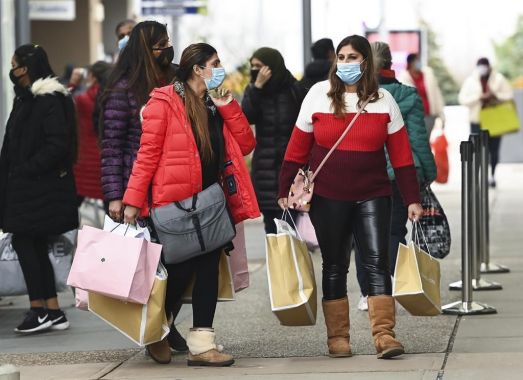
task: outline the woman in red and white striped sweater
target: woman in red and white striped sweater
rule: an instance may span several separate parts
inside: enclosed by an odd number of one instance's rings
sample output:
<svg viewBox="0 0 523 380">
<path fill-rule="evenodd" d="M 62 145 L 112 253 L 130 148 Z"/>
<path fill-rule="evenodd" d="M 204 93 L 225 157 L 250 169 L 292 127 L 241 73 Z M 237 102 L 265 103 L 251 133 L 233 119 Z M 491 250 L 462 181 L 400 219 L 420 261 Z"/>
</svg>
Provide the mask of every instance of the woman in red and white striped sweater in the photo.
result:
<svg viewBox="0 0 523 380">
<path fill-rule="evenodd" d="M 323 309 L 327 327 L 329 354 L 333 357 L 351 356 L 349 336 L 349 309 L 347 295 L 347 275 L 353 238 L 367 273 L 369 295 L 368 302 L 372 333 L 379 358 L 390 358 L 404 353 L 404 348 L 395 338 L 395 304 L 391 294 L 391 280 L 388 262 L 391 210 L 391 184 L 387 174 L 384 146 L 388 150 L 391 162 L 395 170 L 396 180 L 411 219 L 418 219 L 422 214 L 417 177 L 407 133 L 399 108 L 389 92 L 379 88 L 374 68 L 370 43 L 363 37 L 354 35 L 343 39 L 337 48 L 337 63 L 332 67 L 328 80 L 314 85 L 304 100 L 286 152 L 280 174 L 279 203 L 282 208 L 287 208 L 287 194 L 298 169 L 308 163 L 314 171 L 345 129 L 365 100 L 371 99 L 345 138 L 327 161 L 315 180 L 314 194 L 311 202 L 310 217 L 315 228 L 323 260 Z"/>
</svg>

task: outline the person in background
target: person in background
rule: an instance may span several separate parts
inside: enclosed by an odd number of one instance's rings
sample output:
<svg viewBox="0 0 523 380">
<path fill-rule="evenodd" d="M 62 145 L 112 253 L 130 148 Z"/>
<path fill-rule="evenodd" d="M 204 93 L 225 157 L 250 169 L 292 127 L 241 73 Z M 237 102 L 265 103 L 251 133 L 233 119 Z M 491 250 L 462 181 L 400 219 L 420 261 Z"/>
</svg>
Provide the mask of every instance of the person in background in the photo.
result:
<svg viewBox="0 0 523 380">
<path fill-rule="evenodd" d="M 60 309 L 55 286 L 55 274 L 48 255 L 48 238 L 78 228 L 78 214 L 75 185 L 72 167 L 75 161 L 77 150 L 76 121 L 73 101 L 66 87 L 61 84 L 52 69 L 45 51 L 40 45 L 27 44 L 17 48 L 11 60 L 10 78 L 13 83 L 16 97 L 8 120 L 0 157 L 0 227 L 3 231 L 12 233 L 12 245 L 17 254 L 29 294 L 30 308 L 21 324 L 14 329 L 16 333 L 26 334 L 47 330 L 64 330 L 70 327 L 64 312 Z"/>
<path fill-rule="evenodd" d="M 472 74 L 466 79 L 459 93 L 458 99 L 459 103 L 469 108 L 469 116 L 471 133 L 479 133 L 481 128 L 479 116 L 481 109 L 505 101 L 513 99 L 513 91 L 509 82 L 503 75 L 492 68 L 487 58 L 480 58 L 477 62 L 476 68 Z M 499 159 L 499 152 L 501 140 L 501 137 L 489 137 L 489 146 L 491 170 L 491 177 L 488 184 L 492 187 L 496 187 L 495 172 Z"/>
<path fill-rule="evenodd" d="M 424 109 L 426 127 L 429 138 L 435 121 L 438 116 L 444 123 L 444 109 L 445 103 L 438 83 L 432 69 L 428 66 L 422 67 L 420 58 L 418 54 L 412 53 L 407 56 L 407 70 L 400 74 L 399 81 L 405 84 L 416 88 L 421 98 Z"/>
<path fill-rule="evenodd" d="M 64 68 L 63 74 L 59 78 L 59 82 L 66 86 L 70 83 L 75 66 L 71 63 L 67 63 Z"/>
<path fill-rule="evenodd" d="M 101 184 L 100 153 L 100 149 L 98 145 L 98 138 L 93 125 L 93 115 L 96 98 L 99 92 L 100 84 L 105 82 L 111 68 L 110 64 L 102 61 L 98 61 L 89 67 L 87 77 L 87 89 L 84 93 L 74 96 L 79 126 L 79 145 L 78 160 L 74 168 L 77 192 L 80 205 L 84 198 L 103 199 Z"/>
<path fill-rule="evenodd" d="M 125 47 L 129 40 L 129 37 L 133 29 L 136 25 L 136 21 L 128 19 L 118 23 L 115 29 L 115 33 L 117 40 L 118 50 L 114 54 L 112 58 L 112 62 L 115 63 L 121 50 Z M 100 88 L 95 103 L 95 107 L 93 113 L 93 120 L 96 134 L 99 135 L 99 129 L 98 127 L 100 123 L 101 112 L 100 107 L 101 109 L 102 96 L 105 90 L 106 83 L 99 83 Z"/>
<path fill-rule="evenodd" d="M 374 60 L 374 67 L 377 73 L 379 86 L 389 92 L 397 103 L 404 121 L 411 147 L 419 183 L 423 186 L 428 186 L 436 177 L 437 171 L 427 134 L 424 121 L 424 112 L 422 101 L 415 88 L 400 83 L 395 77 L 395 72 L 391 69 L 392 63 L 392 57 L 389 45 L 383 42 L 372 42 L 371 46 Z M 387 153 L 387 171 L 392 184 L 392 212 L 389 248 L 389 266 L 391 275 L 394 275 L 399 243 L 406 244 L 408 210 L 405 206 L 396 180 L 393 168 Z M 362 294 L 357 309 L 364 311 L 368 310 L 367 298 L 368 294 L 366 273 L 362 266 L 360 255 L 356 254 L 356 263 L 358 280 Z"/>
<path fill-rule="evenodd" d="M 192 196 L 221 181 L 221 159 L 230 161 L 237 186 L 237 195 L 242 201 L 227 204 L 232 217 L 239 221 L 260 216 L 244 156 L 253 151 L 256 141 L 248 122 L 239 105 L 228 90 L 224 90 L 221 96 L 211 97 L 208 92 L 216 89 L 223 83 L 225 73 L 216 50 L 205 42 L 189 45 L 183 52 L 174 84 L 155 90 L 143 113 L 143 134 L 139 151 L 124 198 L 126 223 L 134 223 L 138 215 L 147 216 L 150 208 L 160 207 Z M 223 249 L 221 248 L 176 264 L 165 264 L 168 274 L 166 301 L 166 310 L 170 312 L 179 301 L 194 277 L 192 296 L 193 324 L 187 340 L 189 349 L 188 366 L 231 366 L 234 362 L 233 356 L 223 352 L 216 343 L 213 323 L 217 304 L 219 264 Z M 163 340 L 159 343 L 163 348 L 164 364 L 170 363 L 171 358 L 167 342 Z"/>
<path fill-rule="evenodd" d="M 313 61 L 307 64 L 303 78 L 298 82 L 304 92 L 303 96 L 307 95 L 306 94 L 315 83 L 326 80 L 332 65 L 336 57 L 333 41 L 328 38 L 324 38 L 317 41 L 311 46 L 311 50 Z"/>
<path fill-rule="evenodd" d="M 133 29 L 136 25 L 136 21 L 131 19 L 127 19 L 122 21 L 118 23 L 115 29 L 115 33 L 117 38 L 118 44 L 118 52 L 115 56 L 116 61 L 118 54 L 127 44 L 130 36 Z"/>
<path fill-rule="evenodd" d="M 72 95 L 75 96 L 79 93 L 84 92 L 83 84 L 87 76 L 87 69 L 81 67 L 77 67 L 72 69 L 71 73 L 68 80 L 64 83 Z"/>
<path fill-rule="evenodd" d="M 132 31 L 127 45 L 121 52 L 109 78 L 101 100 L 101 180 L 104 199 L 108 206 L 108 214 L 114 221 L 123 221 L 123 197 L 140 144 L 142 129 L 139 112 L 149 99 L 149 95 L 154 88 L 165 86 L 173 80 L 175 68 L 172 64 L 174 53 L 165 25 L 154 21 L 145 21 L 136 25 Z M 186 343 L 173 324 L 169 336 L 169 341 L 174 349 L 181 351 L 187 351 Z M 161 348 L 157 343 L 147 347 L 151 357 L 160 362 Z M 179 311 L 173 310 L 175 318 Z"/>
<path fill-rule="evenodd" d="M 337 47 L 337 63 L 330 72 L 329 79 L 313 86 L 304 100 L 286 152 L 280 174 L 278 203 L 282 209 L 288 208 L 289 189 L 299 169 L 308 163 L 314 172 L 364 103 L 369 102 L 351 129 L 315 178 L 313 195 L 309 214 L 317 236 L 322 256 L 322 269 L 323 309 L 327 329 L 329 356 L 334 357 L 352 356 L 349 332 L 349 307 L 347 295 L 347 276 L 350 250 L 354 239 L 367 278 L 369 317 L 378 358 L 390 358 L 404 353 L 403 345 L 395 338 L 395 301 L 391 295 L 392 290 L 388 259 L 392 188 L 387 173 L 385 145 L 410 219 L 416 220 L 424 213 L 420 203 L 419 186 L 407 132 L 398 106 L 389 92 L 378 86 L 370 44 L 365 37 L 354 35 L 343 39 Z"/>
<path fill-rule="evenodd" d="M 288 142 L 303 99 L 296 80 L 288 70 L 285 65 L 284 59 L 278 50 L 267 47 L 262 47 L 254 52 L 250 60 L 251 68 L 251 83 L 246 87 L 242 103 L 242 108 L 250 123 L 255 126 L 257 144 L 253 154 L 251 175 L 253 179 L 257 197 L 263 216 L 266 233 L 276 233 L 276 227 L 273 219 L 281 217 L 282 213 L 275 201 L 278 193 L 278 176 Z"/>
</svg>

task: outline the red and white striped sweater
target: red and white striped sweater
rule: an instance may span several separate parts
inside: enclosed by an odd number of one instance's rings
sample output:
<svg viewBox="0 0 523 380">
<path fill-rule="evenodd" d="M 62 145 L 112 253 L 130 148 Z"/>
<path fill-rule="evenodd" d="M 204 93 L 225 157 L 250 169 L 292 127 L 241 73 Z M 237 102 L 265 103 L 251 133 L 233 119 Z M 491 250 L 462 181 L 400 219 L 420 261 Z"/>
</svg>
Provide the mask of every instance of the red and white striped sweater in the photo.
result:
<svg viewBox="0 0 523 380">
<path fill-rule="evenodd" d="M 383 89 L 379 89 L 379 100 L 368 104 L 360 115 L 347 135 L 327 161 L 315 180 L 314 194 L 335 200 L 360 201 L 391 195 L 392 190 L 386 167 L 386 160 L 384 148 L 386 146 L 405 205 L 420 202 L 419 187 L 407 132 L 398 106 L 390 93 Z M 304 100 L 288 146 L 280 173 L 279 197 L 287 197 L 290 186 L 299 168 L 308 163 L 314 171 L 345 129 L 357 112 L 358 97 L 356 93 L 345 93 L 345 100 L 347 113 L 343 119 L 335 117 L 331 110 L 331 101 L 327 94 L 330 88 L 329 80 L 318 83 L 311 88 Z"/>
</svg>

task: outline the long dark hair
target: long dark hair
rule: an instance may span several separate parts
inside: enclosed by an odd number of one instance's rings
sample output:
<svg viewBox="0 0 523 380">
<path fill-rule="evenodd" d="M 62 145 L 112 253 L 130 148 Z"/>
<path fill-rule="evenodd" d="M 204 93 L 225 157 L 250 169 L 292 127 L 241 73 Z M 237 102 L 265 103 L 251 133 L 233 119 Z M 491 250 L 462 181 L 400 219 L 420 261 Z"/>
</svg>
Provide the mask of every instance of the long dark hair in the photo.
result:
<svg viewBox="0 0 523 380">
<path fill-rule="evenodd" d="M 336 50 L 336 55 L 338 55 L 341 49 L 345 46 L 349 45 L 363 56 L 364 61 L 362 64 L 363 73 L 362 77 L 357 84 L 358 105 L 360 108 L 364 101 L 370 98 L 372 103 L 379 99 L 378 91 L 379 87 L 375 71 L 371 47 L 367 39 L 358 35 L 352 35 L 343 39 L 339 44 Z M 343 118 L 346 111 L 346 107 L 344 99 L 345 87 L 345 83 L 336 75 L 337 67 L 336 62 L 334 62 L 329 73 L 329 79 L 331 87 L 327 95 L 331 98 L 331 107 L 336 117 Z"/>
<path fill-rule="evenodd" d="M 191 77 L 194 65 L 201 66 L 205 66 L 205 64 L 213 55 L 217 53 L 216 49 L 210 45 L 205 43 L 197 43 L 190 45 L 183 51 L 177 72 L 176 77 L 179 81 L 183 82 L 185 90 L 185 106 L 186 112 L 191 122 L 193 132 L 200 148 L 200 156 L 204 162 L 208 162 L 213 156 L 213 152 L 208 129 L 208 118 L 207 109 L 205 104 L 188 85 L 187 82 Z"/>
<path fill-rule="evenodd" d="M 26 44 L 17 48 L 14 53 L 15 59 L 18 66 L 27 67 L 27 71 L 31 84 L 38 80 L 50 77 L 55 78 L 56 76 L 50 65 L 47 53 L 40 45 Z M 58 96 L 62 99 L 63 109 L 66 122 L 69 127 L 71 149 L 69 153 L 69 159 L 71 163 L 75 163 L 77 159 L 78 147 L 78 137 L 76 113 L 73 101 L 71 96 L 62 96 L 60 93 Z"/>
<path fill-rule="evenodd" d="M 50 65 L 47 54 L 41 45 L 25 44 L 17 48 L 14 53 L 15 58 L 17 65 L 21 67 L 23 66 L 27 67 L 27 72 L 31 83 L 33 83 L 39 79 L 56 76 Z"/>
<path fill-rule="evenodd" d="M 166 26 L 155 21 L 145 21 L 137 24 L 130 35 L 129 40 L 125 48 L 121 51 L 114 68 L 108 80 L 104 95 L 102 97 L 102 104 L 104 104 L 110 92 L 113 91 L 116 84 L 122 77 L 126 76 L 128 80 L 128 90 L 132 93 L 136 100 L 139 107 L 143 106 L 149 99 L 149 93 L 155 88 L 167 83 L 170 79 L 167 74 L 172 68 L 162 69 L 155 59 L 152 48 L 156 44 L 163 38 L 167 37 L 167 31 Z"/>
</svg>

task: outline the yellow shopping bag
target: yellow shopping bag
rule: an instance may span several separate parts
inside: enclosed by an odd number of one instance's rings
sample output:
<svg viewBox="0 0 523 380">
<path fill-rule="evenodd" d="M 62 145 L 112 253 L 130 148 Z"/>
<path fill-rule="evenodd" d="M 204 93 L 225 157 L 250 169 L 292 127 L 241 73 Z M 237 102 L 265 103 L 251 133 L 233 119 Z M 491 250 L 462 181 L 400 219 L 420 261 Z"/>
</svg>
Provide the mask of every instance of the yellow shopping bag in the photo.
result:
<svg viewBox="0 0 523 380">
<path fill-rule="evenodd" d="M 480 112 L 480 126 L 481 128 L 489 131 L 490 136 L 495 137 L 519 131 L 520 127 L 520 121 L 513 101 L 507 101 L 496 105 L 484 108 Z"/>
<path fill-rule="evenodd" d="M 169 326 L 165 312 L 165 301 L 167 278 L 167 273 L 164 267 L 160 263 L 151 294 L 146 305 L 123 301 L 94 293 L 89 293 L 89 299 L 88 306 L 89 310 L 140 346 L 144 346 L 162 340 L 169 332 Z"/>
<path fill-rule="evenodd" d="M 235 293 L 232 275 L 229 258 L 223 251 L 219 262 L 218 293 L 218 302 L 231 301 L 235 301 Z M 194 278 L 190 284 L 187 288 L 182 297 L 182 303 L 192 303 L 192 292 L 194 284 Z"/>
<path fill-rule="evenodd" d="M 427 253 L 420 249 L 414 242 L 410 242 L 408 246 L 400 244 L 398 248 L 398 253 L 393 284 L 393 297 L 411 314 L 417 316 L 433 316 L 441 313 L 440 287 L 440 266 L 438 260 L 432 257 Z"/>
<path fill-rule="evenodd" d="M 282 325 L 291 326 L 304 326 L 316 324 L 317 306 L 317 294 L 313 264 L 309 251 L 304 241 L 299 238 L 294 230 L 284 221 L 275 218 L 278 234 L 266 234 L 266 249 L 267 269 L 271 306 L 272 311 L 277 317 Z"/>
</svg>

